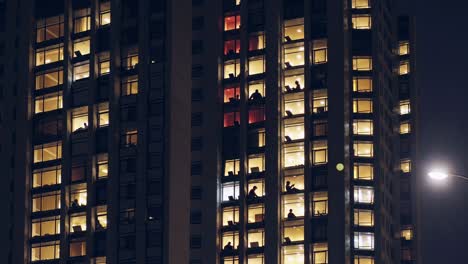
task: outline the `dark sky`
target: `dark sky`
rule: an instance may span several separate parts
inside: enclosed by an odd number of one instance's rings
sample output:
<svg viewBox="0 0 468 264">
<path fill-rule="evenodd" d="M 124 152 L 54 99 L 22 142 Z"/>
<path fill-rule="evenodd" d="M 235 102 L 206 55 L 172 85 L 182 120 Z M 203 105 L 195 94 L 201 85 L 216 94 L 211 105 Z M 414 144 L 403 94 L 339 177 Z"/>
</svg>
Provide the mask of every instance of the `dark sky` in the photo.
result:
<svg viewBox="0 0 468 264">
<path fill-rule="evenodd" d="M 466 0 L 411 0 L 412 8 L 416 15 L 417 23 L 417 61 L 418 81 L 420 89 L 420 112 L 421 152 L 424 162 L 420 168 L 426 170 L 434 164 L 438 163 L 457 173 L 468 175 L 468 99 L 468 21 L 465 16 L 468 5 Z M 428 180 L 422 183 L 422 220 L 423 236 L 422 251 L 424 264 L 439 264 L 443 263 L 460 264 L 468 263 L 468 181 L 454 179 L 439 186 Z"/>
</svg>

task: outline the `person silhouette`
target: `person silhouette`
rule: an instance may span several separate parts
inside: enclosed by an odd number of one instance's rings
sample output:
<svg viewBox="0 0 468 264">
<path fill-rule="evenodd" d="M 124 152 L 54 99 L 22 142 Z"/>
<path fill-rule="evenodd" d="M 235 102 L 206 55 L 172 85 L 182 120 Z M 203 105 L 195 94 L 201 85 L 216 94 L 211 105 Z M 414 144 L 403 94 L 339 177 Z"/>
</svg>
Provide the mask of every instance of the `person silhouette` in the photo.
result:
<svg viewBox="0 0 468 264">
<path fill-rule="evenodd" d="M 249 98 L 249 100 L 256 102 L 261 101 L 263 97 L 262 96 L 260 92 L 258 90 L 257 88 L 254 93 L 253 92 Z"/>
<path fill-rule="evenodd" d="M 249 191 L 248 195 L 248 199 L 251 199 L 258 198 L 258 195 L 254 192 L 257 190 L 257 186 L 253 186 L 253 188 Z"/>
<path fill-rule="evenodd" d="M 296 218 L 295 214 L 294 214 L 292 209 L 290 209 L 288 215 L 287 219 L 288 217 L 288 219 L 292 219 Z"/>
<path fill-rule="evenodd" d="M 224 246 L 224 250 L 229 251 L 233 250 L 233 246 L 232 246 L 231 242 L 229 242 Z"/>
<path fill-rule="evenodd" d="M 286 190 L 289 194 L 290 193 L 298 191 L 298 190 L 299 189 L 295 188 L 295 184 L 291 184 L 290 181 L 287 181 L 286 184 Z"/>
<path fill-rule="evenodd" d="M 298 80 L 296 80 L 295 83 L 296 85 L 295 90 L 301 90 L 301 86 Z"/>
</svg>

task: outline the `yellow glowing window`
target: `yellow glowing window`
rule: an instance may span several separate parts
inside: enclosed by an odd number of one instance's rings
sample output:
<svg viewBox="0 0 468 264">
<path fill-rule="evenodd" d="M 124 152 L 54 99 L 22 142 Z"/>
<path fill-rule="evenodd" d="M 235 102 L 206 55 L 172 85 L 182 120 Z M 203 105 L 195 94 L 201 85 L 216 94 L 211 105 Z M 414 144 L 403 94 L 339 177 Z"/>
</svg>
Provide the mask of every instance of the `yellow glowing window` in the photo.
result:
<svg viewBox="0 0 468 264">
<path fill-rule="evenodd" d="M 328 260 L 328 244 L 326 243 L 317 243 L 313 244 L 313 264 L 325 264 L 329 263 Z"/>
<path fill-rule="evenodd" d="M 100 59 L 99 64 L 99 74 L 100 76 L 105 75 L 110 73 L 110 61 L 108 60 L 103 60 L 101 61 Z"/>
<path fill-rule="evenodd" d="M 302 139 L 304 139 L 304 122 L 302 118 L 298 120 L 292 120 L 292 122 L 285 122 L 285 126 L 284 131 L 285 138 L 284 141 L 287 142 Z"/>
<path fill-rule="evenodd" d="M 407 173 L 411 171 L 411 161 L 409 160 L 402 160 L 400 163 L 400 168 L 403 173 Z"/>
<path fill-rule="evenodd" d="M 296 19 L 290 20 L 286 20 L 284 23 L 284 38 L 285 42 L 293 41 L 295 40 L 304 39 L 304 19 L 302 18 L 298 18 Z"/>
<path fill-rule="evenodd" d="M 248 183 L 248 190 L 249 192 L 255 189 L 255 194 L 260 197 L 265 196 L 265 183 L 263 179 L 259 179 L 257 180 L 250 180 Z"/>
<path fill-rule="evenodd" d="M 104 127 L 109 125 L 109 106 L 108 102 L 104 102 L 106 103 L 100 103 L 98 106 L 98 127 Z"/>
<path fill-rule="evenodd" d="M 358 209 L 354 209 L 354 225 L 356 226 L 369 227 L 373 227 L 374 225 L 374 212 L 371 210 Z"/>
<path fill-rule="evenodd" d="M 354 247 L 355 249 L 366 250 L 374 250 L 374 235 L 373 233 L 363 232 L 354 232 Z"/>
<path fill-rule="evenodd" d="M 224 257 L 223 260 L 223 264 L 239 264 L 239 258 L 236 256 L 230 256 L 228 257 Z"/>
<path fill-rule="evenodd" d="M 353 57 L 353 70 L 356 71 L 368 71 L 372 70 L 373 66 L 371 57 L 366 57 L 362 56 L 364 57 Z"/>
<path fill-rule="evenodd" d="M 238 200 L 239 198 L 240 190 L 239 186 L 239 182 L 231 182 L 227 183 L 224 183 L 222 186 L 222 201 L 229 201 Z"/>
<path fill-rule="evenodd" d="M 328 111 L 328 97 L 326 88 L 321 90 L 315 90 L 313 91 L 312 108 L 312 112 L 316 114 L 324 113 Z"/>
<path fill-rule="evenodd" d="M 354 264 L 374 264 L 374 258 L 370 256 L 355 256 L 354 259 Z"/>
<path fill-rule="evenodd" d="M 369 0 L 352 0 L 352 8 L 355 9 L 359 9 L 370 8 L 370 5 Z"/>
<path fill-rule="evenodd" d="M 121 92 L 122 96 L 125 96 L 138 94 L 138 76 L 131 76 L 133 77 L 128 77 L 123 79 L 121 82 Z"/>
<path fill-rule="evenodd" d="M 286 94 L 284 97 L 284 107 L 285 113 L 284 111 L 284 116 L 288 117 L 292 117 L 292 116 L 304 114 L 304 93 L 294 93 L 290 94 Z"/>
<path fill-rule="evenodd" d="M 138 54 L 136 53 L 132 54 L 131 54 L 127 57 L 122 59 L 122 67 L 127 70 L 135 69 L 138 64 L 139 60 Z"/>
<path fill-rule="evenodd" d="M 76 108 L 71 111 L 72 113 L 72 132 L 76 132 L 86 130 L 88 129 L 88 110 L 86 106 L 84 107 Z"/>
<path fill-rule="evenodd" d="M 399 44 L 399 55 L 406 55 L 410 53 L 410 46 L 408 41 L 400 41 Z"/>
<path fill-rule="evenodd" d="M 297 174 L 293 173 L 289 175 L 287 173 L 284 177 L 283 191 L 286 192 L 291 193 L 298 192 L 304 190 L 304 175 L 303 173 Z"/>
<path fill-rule="evenodd" d="M 283 195 L 282 200 L 283 198 L 283 218 L 286 219 L 293 219 L 297 217 L 303 217 L 304 215 L 304 195 L 302 194 L 291 194 L 287 195 Z"/>
<path fill-rule="evenodd" d="M 284 167 L 288 168 L 289 167 L 303 166 L 305 161 L 304 158 L 304 148 L 303 143 L 299 143 L 297 144 L 291 144 L 284 147 Z"/>
<path fill-rule="evenodd" d="M 70 232 L 72 233 L 77 232 L 81 232 L 86 231 L 86 215 L 84 214 L 80 214 L 78 215 L 74 215 L 70 216 Z"/>
<path fill-rule="evenodd" d="M 239 245 L 239 233 L 237 232 L 226 232 L 222 234 L 222 239 L 221 243 L 222 249 L 226 248 L 226 246 L 230 245 L 232 249 L 237 249 Z"/>
<path fill-rule="evenodd" d="M 361 180 L 373 180 L 373 166 L 372 164 L 360 163 L 355 163 L 354 166 L 354 179 Z"/>
<path fill-rule="evenodd" d="M 352 18 L 353 29 L 365 30 L 366 29 L 371 29 L 372 25 L 372 22 L 371 15 L 365 14 L 354 14 Z"/>
<path fill-rule="evenodd" d="M 34 195 L 32 199 L 32 212 L 49 211 L 51 210 L 60 209 L 60 194 L 59 190 L 54 192 L 45 193 Z"/>
<path fill-rule="evenodd" d="M 255 229 L 253 230 L 249 230 L 248 233 L 247 240 L 248 244 L 248 248 L 252 248 L 263 247 L 264 245 L 265 234 L 263 229 Z"/>
<path fill-rule="evenodd" d="M 230 176 L 239 175 L 240 165 L 240 160 L 238 159 L 234 159 L 230 160 L 226 160 L 225 163 L 225 167 L 224 172 L 225 170 L 224 176 Z"/>
<path fill-rule="evenodd" d="M 38 237 L 42 236 L 55 235 L 60 233 L 60 216 L 52 216 L 54 217 L 50 217 L 37 219 L 32 220 L 31 237 Z"/>
<path fill-rule="evenodd" d="M 404 100 L 399 102 L 400 114 L 402 115 L 409 114 L 411 112 L 410 101 L 408 100 Z"/>
<path fill-rule="evenodd" d="M 323 39 L 319 40 L 314 40 L 313 43 L 313 54 L 312 52 L 313 59 L 313 63 L 315 64 L 319 64 L 326 63 L 328 60 L 328 56 L 327 41 L 326 39 Z"/>
<path fill-rule="evenodd" d="M 34 146 L 34 163 L 43 162 L 59 159 L 62 157 L 62 145 L 60 141 L 58 142 L 53 142 L 41 145 L 38 145 Z"/>
<path fill-rule="evenodd" d="M 101 26 L 108 25 L 111 23 L 111 18 L 110 5 L 110 1 L 106 2 L 101 2 L 100 4 L 100 8 L 99 21 Z"/>
<path fill-rule="evenodd" d="M 248 172 L 250 173 L 261 172 L 265 171 L 265 159 L 264 154 L 259 154 L 261 155 L 250 155 L 248 158 Z"/>
<path fill-rule="evenodd" d="M 31 247 L 31 261 L 40 261 L 47 260 L 58 259 L 60 255 L 60 241 L 52 241 L 50 242 L 46 242 L 38 244 L 33 244 Z"/>
<path fill-rule="evenodd" d="M 327 142 L 326 140 L 322 140 L 320 141 L 314 141 L 312 145 L 313 163 L 314 165 L 318 165 L 325 164 L 328 162 L 328 147 Z"/>
<path fill-rule="evenodd" d="M 43 96 L 39 96 L 35 98 L 35 114 L 39 113 L 52 111 L 54 110 L 61 109 L 63 106 L 62 92 L 55 92 L 57 93 L 53 93 L 47 94 Z"/>
<path fill-rule="evenodd" d="M 239 223 L 239 207 L 224 207 L 222 213 L 222 225 L 225 226 L 234 225 L 238 223 Z"/>
<path fill-rule="evenodd" d="M 304 65 L 305 60 L 304 59 L 304 46 L 303 42 L 299 42 L 301 43 L 291 44 L 284 47 L 284 58 L 285 68 L 287 68 Z"/>
<path fill-rule="evenodd" d="M 256 223 L 263 222 L 264 220 L 264 208 L 263 204 L 257 204 L 249 206 L 248 207 L 248 223 Z"/>
<path fill-rule="evenodd" d="M 71 208 L 75 208 L 85 206 L 87 205 L 87 195 L 86 184 L 77 184 L 71 186 L 70 195 L 70 206 Z"/>
<path fill-rule="evenodd" d="M 107 206 L 99 206 L 96 211 L 96 223 L 95 221 L 96 230 L 102 230 L 107 228 Z"/>
<path fill-rule="evenodd" d="M 63 60 L 63 44 L 59 44 L 59 45 L 50 46 L 45 48 L 38 49 L 36 52 L 35 63 L 36 66 L 52 63 Z"/>
<path fill-rule="evenodd" d="M 353 99 L 353 112 L 356 113 L 372 113 L 373 111 L 373 104 L 372 99 L 362 98 L 356 98 L 358 99 Z"/>
<path fill-rule="evenodd" d="M 284 87 L 286 92 L 299 91 L 304 89 L 305 82 L 304 81 L 304 77 L 303 68 L 300 68 L 296 69 L 289 70 L 285 73 L 284 82 Z"/>
<path fill-rule="evenodd" d="M 73 57 L 78 57 L 89 54 L 90 52 L 90 40 L 88 39 L 86 40 L 75 40 L 73 43 Z"/>
<path fill-rule="evenodd" d="M 51 167 L 42 169 L 34 170 L 33 175 L 33 188 L 49 186 L 59 184 L 61 183 L 61 166 L 54 166 L 56 167 Z"/>
<path fill-rule="evenodd" d="M 354 189 L 354 201 L 355 203 L 372 204 L 374 203 L 374 191 L 373 187 L 355 186 Z"/>
<path fill-rule="evenodd" d="M 37 43 L 53 39 L 56 39 L 63 36 L 64 32 L 64 19 L 63 14 L 59 16 L 49 17 L 49 18 L 38 20 L 36 24 L 36 41 Z"/>
<path fill-rule="evenodd" d="M 252 57 L 248 59 L 249 75 L 251 75 L 260 74 L 265 72 L 265 61 L 263 56 L 258 56 L 260 57 Z"/>
<path fill-rule="evenodd" d="M 97 160 L 97 178 L 99 179 L 108 177 L 109 172 L 108 169 L 108 157 L 107 153 L 103 154 L 98 155 Z"/>
<path fill-rule="evenodd" d="M 353 91 L 356 92 L 372 92 L 372 78 L 370 77 L 353 77 Z"/>
<path fill-rule="evenodd" d="M 228 31 L 232 30 L 239 29 L 241 24 L 241 16 L 239 15 L 235 15 L 231 16 L 228 16 L 224 18 L 224 31 Z"/>
<path fill-rule="evenodd" d="M 399 65 L 399 75 L 405 75 L 409 73 L 410 73 L 410 65 L 409 61 L 405 60 L 406 61 L 401 61 Z"/>
<path fill-rule="evenodd" d="M 63 84 L 63 71 L 62 69 L 56 70 L 58 69 L 53 69 L 55 70 L 44 72 L 43 72 L 36 74 L 35 81 L 35 89 L 38 90 L 46 88 L 52 87 Z"/>
<path fill-rule="evenodd" d="M 72 241 L 71 243 L 70 241 L 69 252 L 69 256 L 72 257 L 85 256 L 86 254 L 86 242 L 84 241 Z"/>
<path fill-rule="evenodd" d="M 282 257 L 283 255 L 282 263 L 286 264 L 303 264 L 305 263 L 304 258 L 304 246 L 302 245 L 292 245 L 290 246 L 284 246 L 283 248 L 283 252 Z"/>
<path fill-rule="evenodd" d="M 354 120 L 353 123 L 353 133 L 356 135 L 373 135 L 373 121 L 371 120 Z"/>
<path fill-rule="evenodd" d="M 73 80 L 76 81 L 87 78 L 89 78 L 90 74 L 89 60 L 84 62 L 73 65 Z"/>
<path fill-rule="evenodd" d="M 411 132 L 411 126 L 409 122 L 410 121 L 405 121 L 400 123 L 400 134 L 407 134 Z"/>
<path fill-rule="evenodd" d="M 320 216 L 327 215 L 328 213 L 328 193 L 326 192 L 315 192 L 313 195 L 313 215 L 316 216 Z"/>
<path fill-rule="evenodd" d="M 74 33 L 78 33 L 90 30 L 91 28 L 91 23 L 90 8 L 85 8 L 87 9 L 83 9 L 75 11 L 74 18 L 75 16 L 74 23 Z"/>
<path fill-rule="evenodd" d="M 253 35 L 249 36 L 249 51 L 260 50 L 265 48 L 265 38 L 264 33 L 260 33 Z"/>
<path fill-rule="evenodd" d="M 401 237 L 405 240 L 412 240 L 413 238 L 413 230 L 410 228 L 406 228 L 402 230 L 401 231 Z"/>
<path fill-rule="evenodd" d="M 128 147 L 132 146 L 136 146 L 138 142 L 138 131 L 135 129 L 131 129 L 126 131 L 125 131 L 122 136 L 122 142 L 123 146 Z"/>
<path fill-rule="evenodd" d="M 266 94 L 265 88 L 265 84 L 263 80 L 259 81 L 253 82 L 250 82 L 248 86 L 249 100 L 253 101 L 258 100 L 260 99 L 260 95 L 263 98 L 265 98 Z"/>
<path fill-rule="evenodd" d="M 231 60 L 233 61 L 228 61 L 224 63 L 224 79 L 234 78 L 239 76 L 240 74 L 240 61 L 238 60 Z"/>
<path fill-rule="evenodd" d="M 264 263 L 264 258 L 263 254 L 254 255 L 250 254 L 249 254 L 247 258 L 248 258 L 248 259 L 247 263 L 250 264 L 264 264 L 265 262 Z"/>
<path fill-rule="evenodd" d="M 304 239 L 304 226 L 301 220 L 298 224 L 296 220 L 295 222 L 290 223 L 286 222 L 284 223 L 283 236 L 284 240 L 287 240 L 293 242 L 303 241 Z"/>
<path fill-rule="evenodd" d="M 359 157 L 373 157 L 373 144 L 372 142 L 362 141 L 356 141 L 353 145 L 354 156 Z"/>
</svg>

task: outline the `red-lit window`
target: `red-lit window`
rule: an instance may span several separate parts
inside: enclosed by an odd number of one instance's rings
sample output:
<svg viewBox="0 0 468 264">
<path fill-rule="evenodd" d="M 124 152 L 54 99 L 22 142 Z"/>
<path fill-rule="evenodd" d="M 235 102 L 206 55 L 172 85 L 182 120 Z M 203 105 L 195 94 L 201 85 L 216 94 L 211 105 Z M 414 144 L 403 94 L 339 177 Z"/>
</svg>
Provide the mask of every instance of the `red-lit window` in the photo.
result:
<svg viewBox="0 0 468 264">
<path fill-rule="evenodd" d="M 238 40 L 228 40 L 224 42 L 224 55 L 227 55 L 231 53 L 239 53 L 240 51 L 240 41 Z"/>
<path fill-rule="evenodd" d="M 265 121 L 265 113 L 264 108 L 255 108 L 257 109 L 253 109 L 249 110 L 249 120 L 248 118 L 249 124 Z"/>
<path fill-rule="evenodd" d="M 224 30 L 226 31 L 238 29 L 240 28 L 240 15 L 235 15 L 237 16 L 229 16 L 225 17 L 224 22 Z"/>
<path fill-rule="evenodd" d="M 240 117 L 239 112 L 232 112 L 228 113 L 224 113 L 224 127 L 228 127 L 241 124 L 240 123 Z"/>
<path fill-rule="evenodd" d="M 224 101 L 225 103 L 230 102 L 234 100 L 239 100 L 240 98 L 240 88 L 238 87 L 231 87 L 224 89 Z"/>
<path fill-rule="evenodd" d="M 264 37 L 263 33 L 258 35 L 253 35 L 249 37 L 249 51 L 260 50 L 265 48 Z"/>
</svg>

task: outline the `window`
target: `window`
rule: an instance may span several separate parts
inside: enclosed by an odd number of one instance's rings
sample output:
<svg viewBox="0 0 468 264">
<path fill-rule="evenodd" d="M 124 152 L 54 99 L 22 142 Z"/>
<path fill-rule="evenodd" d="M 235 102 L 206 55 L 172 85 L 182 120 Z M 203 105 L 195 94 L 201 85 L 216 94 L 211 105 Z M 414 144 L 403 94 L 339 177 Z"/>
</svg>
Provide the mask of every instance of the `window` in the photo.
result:
<svg viewBox="0 0 468 264">
<path fill-rule="evenodd" d="M 315 192 L 313 195 L 313 215 L 316 216 L 320 216 L 327 215 L 328 213 L 328 193 L 326 192 Z"/>
<path fill-rule="evenodd" d="M 57 93 L 52 93 L 41 96 L 36 97 L 35 100 L 35 114 L 39 113 L 52 111 L 54 110 L 61 109 L 63 106 L 62 92 L 55 92 Z"/>
<path fill-rule="evenodd" d="M 374 258 L 370 256 L 355 256 L 354 259 L 354 264 L 374 264 Z"/>
<path fill-rule="evenodd" d="M 312 147 L 313 161 L 313 165 L 317 165 L 326 164 L 328 161 L 328 147 L 326 139 L 321 141 L 314 141 Z"/>
<path fill-rule="evenodd" d="M 38 244 L 32 244 L 31 249 L 31 261 L 38 261 L 47 260 L 58 259 L 60 255 L 60 241 L 52 241 L 50 242 L 46 242 Z"/>
<path fill-rule="evenodd" d="M 106 153 L 107 154 L 102 154 L 98 155 L 97 160 L 97 167 L 96 165 L 97 170 L 97 174 L 96 174 L 98 179 L 105 178 L 109 177 L 108 176 L 108 154 Z"/>
<path fill-rule="evenodd" d="M 238 112 L 231 112 L 227 113 L 224 113 L 224 127 L 237 126 L 241 125 L 240 124 L 240 113 Z"/>
<path fill-rule="evenodd" d="M 373 157 L 373 144 L 372 142 L 362 141 L 355 141 L 353 145 L 354 156 L 357 157 Z"/>
<path fill-rule="evenodd" d="M 231 245 L 233 249 L 237 249 L 239 245 L 239 233 L 237 232 L 226 232 L 222 234 L 222 241 L 221 246 L 222 248 L 227 245 L 229 244 Z"/>
<path fill-rule="evenodd" d="M 254 204 L 256 205 L 252 205 L 248 206 L 248 223 L 256 223 L 263 222 L 264 220 L 264 205 L 262 204 Z"/>
<path fill-rule="evenodd" d="M 90 52 L 90 40 L 88 39 L 84 40 L 75 40 L 73 43 L 73 56 L 74 58 L 89 54 Z"/>
<path fill-rule="evenodd" d="M 249 109 L 248 114 L 248 123 L 251 124 L 261 122 L 265 120 L 265 108 L 263 107 L 257 107 Z"/>
<path fill-rule="evenodd" d="M 372 70 L 372 58 L 370 57 L 353 57 L 353 70 L 356 71 L 368 71 Z"/>
<path fill-rule="evenodd" d="M 263 229 L 255 229 L 251 230 L 248 230 L 248 234 L 247 238 L 248 248 L 250 248 L 263 247 L 264 245 L 265 234 Z"/>
<path fill-rule="evenodd" d="M 304 19 L 302 18 L 298 18 L 296 19 L 290 20 L 286 20 L 284 23 L 284 38 L 285 42 L 293 41 L 295 40 L 304 39 Z"/>
<path fill-rule="evenodd" d="M 75 184 L 71 186 L 70 193 L 70 207 L 73 208 L 85 206 L 87 205 L 87 196 L 86 183 L 81 183 L 83 184 Z"/>
<path fill-rule="evenodd" d="M 315 90 L 313 91 L 312 108 L 313 113 L 318 114 L 328 112 L 328 97 L 326 88 L 321 90 Z"/>
<path fill-rule="evenodd" d="M 240 15 L 235 15 L 231 16 L 228 16 L 224 18 L 224 31 L 228 31 L 232 30 L 239 29 L 241 24 L 241 19 Z"/>
<path fill-rule="evenodd" d="M 98 106 L 98 120 L 97 118 L 98 123 L 98 127 L 105 127 L 109 125 L 109 103 L 107 102 L 103 103 L 100 103 Z"/>
<path fill-rule="evenodd" d="M 238 223 L 239 223 L 239 207 L 226 207 L 221 210 L 223 210 L 222 217 L 222 225 L 225 226 L 229 226 L 232 221 L 233 226 L 234 225 Z"/>
<path fill-rule="evenodd" d="M 403 173 L 407 173 L 411 171 L 411 161 L 409 160 L 401 160 L 400 164 L 400 168 Z"/>
<path fill-rule="evenodd" d="M 69 247 L 69 256 L 72 257 L 85 256 L 86 254 L 86 242 L 84 241 L 71 241 Z"/>
<path fill-rule="evenodd" d="M 359 9 L 370 8 L 370 5 L 369 0 L 352 0 L 352 8 L 355 9 Z"/>
<path fill-rule="evenodd" d="M 401 115 L 409 114 L 411 112 L 410 101 L 408 100 L 404 100 L 399 102 L 400 114 Z"/>
<path fill-rule="evenodd" d="M 353 29 L 354 29 L 362 30 L 371 29 L 372 25 L 371 15 L 367 14 L 353 14 L 352 19 Z"/>
<path fill-rule="evenodd" d="M 138 94 L 138 77 L 136 74 L 135 76 L 127 77 L 128 78 L 123 78 L 121 82 L 121 94 L 124 96 L 133 95 Z"/>
<path fill-rule="evenodd" d="M 240 60 L 233 60 L 229 61 L 226 61 L 224 64 L 224 79 L 234 78 L 239 76 L 240 74 Z"/>
<path fill-rule="evenodd" d="M 121 139 L 122 145 L 126 147 L 132 146 L 136 146 L 138 142 L 138 132 L 136 129 L 132 129 L 124 132 Z"/>
<path fill-rule="evenodd" d="M 98 56 L 98 66 L 99 76 L 105 75 L 110 73 L 110 61 L 109 54 L 107 53 L 103 53 Z"/>
<path fill-rule="evenodd" d="M 373 227 L 374 225 L 374 213 L 372 210 L 354 209 L 354 224 L 355 226 L 366 227 Z"/>
<path fill-rule="evenodd" d="M 400 56 L 404 55 L 408 55 L 410 52 L 410 46 L 408 41 L 400 41 L 399 44 L 399 54 Z"/>
<path fill-rule="evenodd" d="M 64 31 L 64 20 L 63 15 L 59 15 L 61 16 L 56 16 L 43 19 L 37 21 L 36 28 L 36 41 L 37 43 L 49 40 L 58 38 L 63 37 Z"/>
<path fill-rule="evenodd" d="M 233 40 L 228 40 L 224 41 L 224 55 L 229 55 L 238 54 L 240 51 L 240 40 L 236 39 L 231 39 Z"/>
<path fill-rule="evenodd" d="M 291 119 L 291 121 L 287 120 L 285 120 L 284 131 L 285 138 L 285 142 L 287 142 L 297 140 L 304 139 L 304 122 L 302 118 L 300 119 Z"/>
<path fill-rule="evenodd" d="M 407 134 L 411 132 L 411 126 L 409 121 L 404 121 L 400 123 L 400 134 Z"/>
<path fill-rule="evenodd" d="M 258 33 L 256 34 L 251 34 L 249 37 L 249 51 L 260 50 L 264 49 L 265 47 L 265 38 L 264 33 Z"/>
<path fill-rule="evenodd" d="M 252 75 L 261 74 L 265 72 L 265 63 L 264 56 L 259 56 L 257 57 L 251 57 L 248 59 L 249 75 Z"/>
<path fill-rule="evenodd" d="M 236 87 L 228 87 L 224 89 L 224 103 L 234 102 L 240 100 L 240 89 L 237 85 Z"/>
<path fill-rule="evenodd" d="M 133 208 L 130 208 L 126 209 L 122 209 L 124 210 L 120 211 L 120 215 L 119 218 L 120 224 L 130 224 L 134 223 L 135 219 L 135 209 Z"/>
<path fill-rule="evenodd" d="M 256 180 L 250 180 L 247 187 L 249 192 L 255 187 L 256 188 L 255 193 L 260 197 L 266 196 L 265 195 L 265 183 L 263 179 L 260 179 Z"/>
<path fill-rule="evenodd" d="M 248 262 L 246 263 L 251 264 L 264 264 L 265 262 L 264 263 L 264 258 L 263 254 L 253 255 L 249 254 L 248 257 Z"/>
<path fill-rule="evenodd" d="M 374 191 L 373 187 L 355 186 L 354 189 L 354 201 L 355 203 L 372 204 L 374 203 Z"/>
<path fill-rule="evenodd" d="M 284 246 L 283 249 L 282 259 L 282 263 L 293 264 L 303 264 L 304 262 L 304 246 L 302 245 L 293 245 L 289 246 Z"/>
<path fill-rule="evenodd" d="M 234 159 L 230 160 L 226 160 L 225 163 L 225 167 L 224 172 L 225 170 L 224 176 L 230 176 L 239 175 L 240 164 L 240 160 L 238 159 Z"/>
<path fill-rule="evenodd" d="M 409 73 L 410 73 L 410 62 L 407 60 L 403 60 L 405 61 L 400 61 L 399 68 L 399 75 L 405 75 Z"/>
<path fill-rule="evenodd" d="M 72 109 L 71 113 L 72 119 L 72 132 L 76 132 L 83 131 L 88 129 L 88 110 L 86 106 L 78 108 Z"/>
<path fill-rule="evenodd" d="M 360 163 L 355 163 L 354 166 L 354 179 L 359 180 L 373 180 L 373 166 L 372 164 Z"/>
<path fill-rule="evenodd" d="M 35 65 L 38 66 L 46 64 L 52 63 L 63 60 L 63 44 L 60 44 L 56 45 L 50 46 L 43 48 L 41 48 L 36 50 L 35 59 Z"/>
<path fill-rule="evenodd" d="M 231 183 L 226 183 L 222 184 L 222 201 L 229 201 L 238 200 L 240 192 L 239 186 L 239 182 L 229 182 Z"/>
<path fill-rule="evenodd" d="M 361 232 L 354 232 L 354 247 L 355 249 L 364 250 L 374 250 L 374 235 L 373 233 Z"/>
<path fill-rule="evenodd" d="M 223 264 L 239 264 L 239 258 L 236 256 L 232 256 L 230 257 L 224 257 L 223 260 Z"/>
<path fill-rule="evenodd" d="M 49 71 L 37 73 L 35 77 L 35 89 L 38 90 L 46 88 L 52 87 L 63 84 L 63 69 L 54 69 Z"/>
<path fill-rule="evenodd" d="M 289 117 L 296 115 L 299 115 L 304 114 L 305 110 L 304 103 L 304 93 L 294 93 L 290 94 L 285 94 L 284 99 L 284 107 L 285 113 L 284 111 L 284 116 Z"/>
<path fill-rule="evenodd" d="M 300 69 L 296 69 L 285 71 L 284 81 L 285 92 L 298 91 L 303 90 L 304 88 L 305 83 L 304 78 L 303 68 L 298 68 Z"/>
<path fill-rule="evenodd" d="M 355 98 L 357 99 L 353 99 L 353 113 L 372 113 L 373 111 L 373 104 L 372 99 L 362 98 Z"/>
<path fill-rule="evenodd" d="M 59 184 L 61 183 L 61 166 L 53 166 L 55 167 L 50 167 L 42 169 L 34 170 L 33 173 L 33 179 L 32 183 L 34 188 L 42 187 Z"/>
<path fill-rule="evenodd" d="M 100 3 L 100 7 L 99 22 L 101 26 L 109 25 L 111 22 L 110 2 L 110 1 L 106 2 L 102 2 Z"/>
<path fill-rule="evenodd" d="M 412 240 L 413 238 L 413 231 L 411 227 L 407 227 L 401 230 L 401 238 L 405 240 Z"/>
<path fill-rule="evenodd" d="M 78 33 L 90 30 L 91 28 L 91 21 L 90 10 L 88 7 L 87 9 L 83 9 L 75 11 L 74 17 L 74 33 Z"/>
<path fill-rule="evenodd" d="M 313 123 L 313 135 L 316 137 L 327 136 L 328 132 L 328 121 L 326 120 L 314 120 Z"/>
<path fill-rule="evenodd" d="M 70 233 L 87 231 L 86 230 L 87 226 L 86 225 L 86 215 L 85 213 L 81 213 L 79 214 L 71 215 L 70 218 Z"/>
<path fill-rule="evenodd" d="M 32 201 L 32 212 L 41 212 L 53 210 L 60 209 L 60 191 L 53 191 L 55 192 L 42 193 L 34 195 L 33 194 Z"/>
<path fill-rule="evenodd" d="M 133 53 L 135 54 L 129 54 L 128 57 L 123 58 L 122 61 L 122 67 L 127 70 L 135 69 L 135 68 L 138 64 L 139 60 L 138 53 Z"/>
<path fill-rule="evenodd" d="M 313 43 L 313 50 L 312 54 L 313 58 L 313 64 L 319 64 L 326 63 L 328 60 L 327 43 L 327 39 L 322 39 L 318 40 L 314 40 Z"/>
<path fill-rule="evenodd" d="M 53 142 L 45 144 L 39 145 L 35 145 L 34 148 L 34 163 L 43 162 L 59 159 L 62 157 L 62 143 L 59 141 L 55 142 Z"/>
<path fill-rule="evenodd" d="M 291 214 L 290 213 L 294 214 L 295 217 L 303 217 L 304 215 L 304 195 L 302 194 L 291 194 L 289 195 L 284 195 L 282 196 L 283 204 L 283 219 L 290 219 L 292 218 L 287 216 Z"/>
<path fill-rule="evenodd" d="M 373 120 L 361 120 L 357 119 L 359 120 L 353 120 L 353 131 L 354 135 L 373 135 Z"/>
<path fill-rule="evenodd" d="M 265 88 L 265 84 L 263 80 L 259 80 L 261 81 L 250 82 L 248 85 L 248 92 L 249 100 L 254 101 L 256 100 L 255 95 L 257 93 L 259 93 L 262 98 L 265 98 L 266 94 Z"/>
<path fill-rule="evenodd" d="M 254 155 L 249 155 L 248 158 L 248 172 L 251 173 L 257 172 L 261 172 L 265 171 L 265 158 L 264 154 L 258 154 Z"/>
<path fill-rule="evenodd" d="M 302 222 L 303 221 L 295 221 L 293 222 L 284 222 L 283 233 L 283 238 L 284 240 L 288 239 L 292 242 L 304 241 L 304 226 Z"/>
<path fill-rule="evenodd" d="M 60 234 L 60 216 L 55 216 L 51 217 L 37 219 L 32 219 L 31 237 L 38 237 L 52 235 Z"/>
<path fill-rule="evenodd" d="M 372 86 L 372 78 L 370 77 L 353 77 L 353 91 L 356 92 L 372 92 L 373 87 Z"/>
<path fill-rule="evenodd" d="M 87 78 L 89 78 L 90 74 L 89 64 L 89 60 L 84 62 L 73 65 L 73 80 L 76 81 Z"/>
<path fill-rule="evenodd" d="M 283 185 L 284 186 L 283 189 L 284 192 L 288 192 L 288 191 L 287 188 L 288 182 L 292 189 L 289 193 L 291 193 L 304 190 L 304 174 L 302 173 L 291 173 L 285 172 L 284 180 Z M 294 187 L 296 190 L 293 189 Z"/>
<path fill-rule="evenodd" d="M 302 42 L 293 44 L 285 45 L 284 48 L 284 58 L 285 68 L 288 68 L 298 66 L 303 66 L 305 61 L 304 58 L 304 44 L 305 43 Z"/>
<path fill-rule="evenodd" d="M 328 264 L 328 244 L 326 243 L 317 243 L 313 244 L 313 264 Z"/>
<path fill-rule="evenodd" d="M 292 167 L 303 166 L 305 162 L 304 155 L 304 147 L 303 143 L 297 143 L 295 144 L 289 144 L 284 146 L 284 166 L 285 168 Z"/>
</svg>

